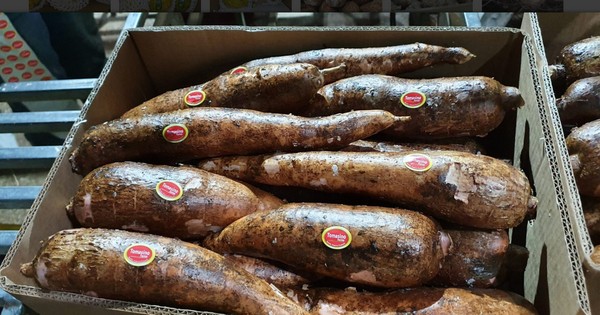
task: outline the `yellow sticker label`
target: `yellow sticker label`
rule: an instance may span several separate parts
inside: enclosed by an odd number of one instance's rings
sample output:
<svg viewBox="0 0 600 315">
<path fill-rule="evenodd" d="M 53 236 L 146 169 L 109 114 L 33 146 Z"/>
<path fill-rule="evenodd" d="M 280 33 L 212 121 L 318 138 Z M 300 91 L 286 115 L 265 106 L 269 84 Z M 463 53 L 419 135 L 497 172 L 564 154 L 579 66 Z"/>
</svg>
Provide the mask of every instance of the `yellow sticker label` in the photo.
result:
<svg viewBox="0 0 600 315">
<path fill-rule="evenodd" d="M 123 256 L 127 263 L 134 266 L 145 266 L 150 264 L 155 258 L 155 253 L 154 249 L 149 246 L 142 244 L 135 244 L 128 247 L 124 252 Z"/>
<path fill-rule="evenodd" d="M 322 240 L 325 245 L 330 248 L 338 250 L 343 249 L 349 246 L 352 240 L 352 236 L 349 230 L 343 227 L 339 226 L 333 226 L 325 229 L 322 233 Z"/>
<path fill-rule="evenodd" d="M 167 141 L 171 143 L 178 143 L 184 141 L 187 137 L 189 133 L 189 132 L 186 126 L 182 124 L 171 124 L 165 127 L 164 127 L 162 132 L 163 138 Z"/>
<path fill-rule="evenodd" d="M 164 199 L 169 201 L 173 201 L 177 200 L 181 198 L 183 194 L 183 190 L 181 186 L 177 182 L 169 180 L 163 180 L 156 185 L 156 191 L 159 196 Z"/>
<path fill-rule="evenodd" d="M 191 107 L 193 107 L 197 106 L 201 104 L 205 101 L 206 97 L 206 93 L 204 91 L 200 90 L 194 90 L 189 92 L 185 95 L 184 100 L 185 104 Z"/>
<path fill-rule="evenodd" d="M 414 171 L 419 172 L 424 172 L 430 169 L 433 164 L 431 160 L 427 155 L 421 154 L 415 153 L 417 154 L 410 154 L 404 157 L 403 161 L 406 167 Z"/>
<path fill-rule="evenodd" d="M 415 91 L 411 91 L 411 92 L 404 93 L 401 97 L 400 101 L 405 107 L 412 108 L 418 108 L 425 104 L 427 98 L 426 97 L 423 93 Z"/>
</svg>

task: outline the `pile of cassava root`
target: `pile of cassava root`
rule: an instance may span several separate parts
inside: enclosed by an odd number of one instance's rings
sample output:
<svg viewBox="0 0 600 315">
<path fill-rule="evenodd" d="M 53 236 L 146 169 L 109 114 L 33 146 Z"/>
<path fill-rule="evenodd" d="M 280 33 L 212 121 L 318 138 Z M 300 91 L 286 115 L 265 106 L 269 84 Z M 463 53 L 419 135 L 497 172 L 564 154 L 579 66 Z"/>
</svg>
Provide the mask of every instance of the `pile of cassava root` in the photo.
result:
<svg viewBox="0 0 600 315">
<path fill-rule="evenodd" d="M 404 79 L 401 74 L 440 64 L 462 64 L 475 57 L 467 49 L 415 43 L 388 47 L 328 49 L 249 61 L 205 83 L 164 93 L 136 106 L 118 118 L 89 128 L 69 156 L 73 171 L 84 176 L 78 190 L 65 209 L 75 228 L 55 233 L 41 247 L 35 258 L 20 269 L 45 289 L 72 292 L 105 298 L 233 314 L 332 314 L 398 314 L 537 314 L 530 301 L 501 287 L 513 272 L 522 272 L 529 254 L 525 248 L 509 244 L 507 231 L 535 214 L 536 201 L 525 173 L 502 160 L 482 154 L 482 147 L 473 137 L 483 137 L 500 125 L 506 112 L 524 105 L 519 90 L 487 77 Z"/>
<path fill-rule="evenodd" d="M 560 52 L 555 64 L 549 66 L 557 99 L 557 106 L 562 124 L 567 132 L 566 144 L 570 155 L 570 161 L 581 198 L 584 216 L 592 243 L 596 246 L 600 245 L 600 58 L 600 37 L 597 36 L 583 39 L 565 46 Z"/>
</svg>

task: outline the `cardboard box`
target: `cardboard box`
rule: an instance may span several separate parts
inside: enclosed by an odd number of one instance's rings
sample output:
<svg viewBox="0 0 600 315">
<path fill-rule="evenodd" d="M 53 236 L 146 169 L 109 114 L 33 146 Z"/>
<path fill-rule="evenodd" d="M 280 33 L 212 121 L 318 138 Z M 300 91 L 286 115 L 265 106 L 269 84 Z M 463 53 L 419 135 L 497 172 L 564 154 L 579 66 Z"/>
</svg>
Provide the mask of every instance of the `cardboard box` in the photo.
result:
<svg viewBox="0 0 600 315">
<path fill-rule="evenodd" d="M 546 69 L 549 64 L 553 64 L 561 49 L 565 46 L 576 41 L 590 37 L 600 35 L 600 14 L 594 13 L 564 13 L 560 14 L 540 13 L 532 19 L 533 23 L 538 25 L 539 33 L 537 37 L 537 50 L 546 54 L 541 56 L 543 62 L 542 69 Z M 558 149 L 560 154 L 558 163 L 562 164 L 563 175 L 567 180 L 564 184 L 566 195 L 565 201 L 568 202 L 571 225 L 575 233 L 579 254 L 582 261 L 589 299 L 592 313 L 600 313 L 600 265 L 591 262 L 590 256 L 594 248 L 584 218 L 580 197 L 574 177 L 564 140 Z M 548 102 L 554 115 L 558 118 L 558 113 L 555 106 L 555 98 L 560 92 L 554 91 L 548 77 L 548 84 L 545 84 L 545 93 L 548 97 Z M 568 135 L 559 130 L 556 137 L 563 138 Z"/>
<path fill-rule="evenodd" d="M 540 94 L 543 87 L 539 69 L 540 62 L 533 51 L 532 40 L 518 29 L 496 28 L 363 27 L 319 28 L 247 28 L 222 27 L 172 27 L 129 30 L 121 39 L 83 109 L 79 120 L 71 131 L 70 136 L 51 170 L 40 196 L 35 202 L 0 270 L 0 283 L 3 289 L 14 295 L 42 314 L 122 314 L 126 313 L 153 314 L 202 314 L 196 311 L 168 309 L 158 306 L 100 299 L 76 294 L 42 291 L 32 280 L 20 274 L 19 267 L 33 258 L 43 240 L 57 231 L 71 227 L 64 210 L 82 178 L 71 172 L 68 157 L 73 149 L 72 144 L 78 144 L 85 130 L 92 126 L 118 117 L 127 110 L 150 98 L 166 91 L 203 82 L 226 70 L 252 59 L 327 47 L 373 47 L 421 42 L 446 46 L 463 46 L 478 56 L 464 65 L 440 65 L 409 73 L 406 77 L 427 78 L 443 76 L 484 75 L 492 77 L 506 85 L 519 87 L 527 104 L 524 108 L 509 113 L 502 125 L 482 140 L 490 155 L 512 160 L 527 173 L 539 202 L 537 218 L 512 230 L 512 243 L 528 246 L 531 254 L 524 278 L 513 283 L 514 290 L 533 302 L 542 314 L 588 314 L 588 303 L 579 284 L 583 281 L 577 265 L 577 253 L 566 239 L 572 238 L 573 232 L 564 220 L 565 207 L 562 188 L 563 174 L 556 171 L 559 167 L 554 151 L 556 144 L 554 130 L 546 127 L 550 123 L 545 100 Z"/>
</svg>

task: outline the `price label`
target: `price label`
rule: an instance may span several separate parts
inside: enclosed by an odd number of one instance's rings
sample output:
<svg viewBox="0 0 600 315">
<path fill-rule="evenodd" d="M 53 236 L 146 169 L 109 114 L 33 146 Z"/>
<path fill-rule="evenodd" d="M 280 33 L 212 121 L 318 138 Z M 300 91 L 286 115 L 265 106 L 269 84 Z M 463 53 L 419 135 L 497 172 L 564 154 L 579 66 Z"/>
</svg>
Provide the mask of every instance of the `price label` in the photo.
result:
<svg viewBox="0 0 600 315">
<path fill-rule="evenodd" d="M 128 247 L 124 252 L 124 258 L 130 265 L 137 266 L 144 266 L 149 265 L 153 261 L 155 257 L 155 253 L 154 249 L 149 246 L 142 244 L 135 244 Z"/>
<path fill-rule="evenodd" d="M 426 155 L 422 154 L 410 154 L 406 156 L 405 156 L 403 160 L 404 163 L 406 167 L 416 172 L 424 172 L 428 170 L 432 167 L 432 162 L 430 158 Z"/>
<path fill-rule="evenodd" d="M 183 194 L 183 190 L 181 186 L 176 182 L 169 180 L 163 180 L 156 185 L 156 191 L 159 196 L 164 199 L 169 201 L 173 201 L 177 200 L 181 198 Z"/>
<path fill-rule="evenodd" d="M 415 91 L 411 91 L 413 92 L 407 92 L 402 95 L 400 100 L 402 104 L 406 107 L 411 108 L 418 108 L 425 104 L 426 100 L 426 96 L 423 93 Z"/>
<path fill-rule="evenodd" d="M 206 97 L 206 93 L 204 91 L 200 90 L 194 90 L 189 92 L 185 95 L 184 100 L 185 104 L 191 107 L 193 107 L 197 106 L 201 104 L 205 101 Z"/>
<path fill-rule="evenodd" d="M 339 226 L 333 226 L 324 230 L 322 234 L 322 240 L 325 245 L 330 248 L 338 250 L 343 249 L 349 246 L 352 240 L 352 236 L 349 230 L 343 227 Z"/>
<path fill-rule="evenodd" d="M 182 124 L 171 124 L 163 128 L 162 134 L 164 139 L 169 142 L 172 143 L 178 143 L 184 141 L 187 137 L 189 132 L 186 126 Z"/>
</svg>

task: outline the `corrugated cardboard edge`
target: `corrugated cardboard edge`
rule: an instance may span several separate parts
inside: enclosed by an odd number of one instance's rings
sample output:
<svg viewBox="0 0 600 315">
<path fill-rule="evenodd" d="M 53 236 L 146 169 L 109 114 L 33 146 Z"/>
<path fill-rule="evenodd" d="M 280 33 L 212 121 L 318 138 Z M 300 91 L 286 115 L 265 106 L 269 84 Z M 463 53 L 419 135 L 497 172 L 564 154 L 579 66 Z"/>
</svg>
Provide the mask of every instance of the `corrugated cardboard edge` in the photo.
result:
<svg viewBox="0 0 600 315">
<path fill-rule="evenodd" d="M 587 242 L 591 243 L 585 222 L 577 188 L 574 180 L 574 176 L 569 161 L 564 135 L 559 116 L 548 70 L 548 64 L 543 45 L 540 28 L 535 13 L 526 13 L 524 17 L 524 28 L 533 34 L 529 37 L 533 43 L 529 42 L 528 45 L 533 45 L 530 54 L 537 64 L 531 72 L 541 70 L 541 73 L 532 74 L 536 84 L 539 112 L 542 118 L 542 125 L 545 137 L 546 154 L 551 164 L 551 170 L 553 174 L 555 190 L 557 195 L 557 205 L 560 211 L 567 248 L 570 254 L 570 260 L 574 279 L 581 308 L 587 314 L 591 314 L 589 299 L 582 263 L 582 258 L 585 253 L 578 250 L 583 243 L 580 231 L 583 225 L 587 235 Z M 556 141 L 552 141 L 550 135 L 554 134 Z"/>
<path fill-rule="evenodd" d="M 232 26 L 210 25 L 205 26 L 193 25 L 178 25 L 176 26 L 156 26 L 133 28 L 128 30 L 129 33 L 134 33 L 140 31 L 147 32 L 152 31 L 156 32 L 169 31 L 190 31 L 213 30 L 220 30 L 225 31 L 230 30 L 251 32 L 255 32 L 307 31 L 316 32 L 321 31 L 325 32 L 338 31 L 368 31 L 421 32 L 441 31 L 456 32 L 464 31 L 465 32 L 503 32 L 522 33 L 521 29 L 508 27 L 483 27 L 477 28 L 457 26 L 257 26 L 251 27 L 230 25 Z"/>
</svg>

